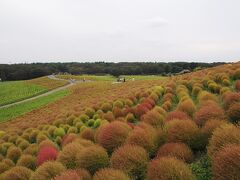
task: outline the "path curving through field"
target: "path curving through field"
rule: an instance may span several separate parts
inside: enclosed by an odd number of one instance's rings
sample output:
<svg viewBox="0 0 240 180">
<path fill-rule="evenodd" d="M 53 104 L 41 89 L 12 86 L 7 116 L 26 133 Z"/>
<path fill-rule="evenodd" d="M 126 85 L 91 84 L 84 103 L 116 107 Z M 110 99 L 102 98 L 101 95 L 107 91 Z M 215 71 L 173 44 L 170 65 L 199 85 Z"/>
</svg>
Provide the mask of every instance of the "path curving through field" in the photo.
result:
<svg viewBox="0 0 240 180">
<path fill-rule="evenodd" d="M 26 102 L 37 99 L 41 97 L 43 97 L 56 92 L 67 88 L 77 83 L 80 83 L 84 81 L 77 81 L 72 79 L 70 80 L 62 79 L 58 78 L 53 75 L 49 75 L 48 78 L 56 80 L 66 81 L 69 83 L 65 85 L 54 89 L 42 94 L 26 99 L 16 102 L 9 104 L 1 106 L 0 105 L 0 109 L 8 108 L 9 107 L 20 104 Z"/>
</svg>

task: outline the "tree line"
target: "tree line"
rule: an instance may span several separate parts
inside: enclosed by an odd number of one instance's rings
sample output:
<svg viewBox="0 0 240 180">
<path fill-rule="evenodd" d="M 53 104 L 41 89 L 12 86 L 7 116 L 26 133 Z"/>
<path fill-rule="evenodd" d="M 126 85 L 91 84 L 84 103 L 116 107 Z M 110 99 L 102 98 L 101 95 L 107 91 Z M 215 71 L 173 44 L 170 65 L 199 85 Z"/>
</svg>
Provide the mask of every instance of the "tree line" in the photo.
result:
<svg viewBox="0 0 240 180">
<path fill-rule="evenodd" d="M 104 62 L 84 63 L 80 63 L 74 62 L 72 63 L 43 63 L 21 64 L 0 64 L 0 77 L 2 81 L 17 80 L 24 80 L 31 79 L 55 73 L 69 73 L 74 75 L 89 74 L 100 75 L 109 74 L 114 76 L 125 75 L 167 75 L 173 73 L 177 73 L 183 70 L 188 70 L 193 71 L 197 69 L 211 67 L 222 64 L 224 63 L 201 63 L 193 62 L 189 63 L 185 62 L 172 62 L 168 63 L 160 62 L 128 62 L 110 63 Z"/>
</svg>

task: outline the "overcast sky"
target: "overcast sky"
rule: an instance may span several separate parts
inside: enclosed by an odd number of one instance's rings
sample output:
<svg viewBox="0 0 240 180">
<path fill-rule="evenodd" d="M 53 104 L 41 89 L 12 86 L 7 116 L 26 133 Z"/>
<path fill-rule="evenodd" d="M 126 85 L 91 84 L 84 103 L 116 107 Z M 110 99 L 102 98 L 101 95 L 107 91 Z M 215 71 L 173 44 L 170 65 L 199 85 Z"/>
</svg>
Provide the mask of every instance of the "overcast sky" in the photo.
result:
<svg viewBox="0 0 240 180">
<path fill-rule="evenodd" d="M 240 0 L 0 0 L 0 63 L 41 62 L 58 62 L 109 61 L 113 62 L 126 61 L 202 61 L 206 62 L 219 61 L 240 61 Z"/>
</svg>

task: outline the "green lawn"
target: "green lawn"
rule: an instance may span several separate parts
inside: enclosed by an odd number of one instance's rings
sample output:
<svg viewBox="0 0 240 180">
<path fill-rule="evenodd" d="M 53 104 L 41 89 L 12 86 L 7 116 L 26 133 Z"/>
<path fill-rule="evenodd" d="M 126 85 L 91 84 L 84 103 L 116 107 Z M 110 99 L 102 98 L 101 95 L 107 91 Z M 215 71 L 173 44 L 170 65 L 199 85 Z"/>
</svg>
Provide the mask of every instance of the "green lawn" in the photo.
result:
<svg viewBox="0 0 240 180">
<path fill-rule="evenodd" d="M 24 81 L 12 81 L 10 82 L 0 82 L 0 106 L 3 105 L 8 104 L 25 99 L 32 97 L 45 92 L 49 90 L 45 88 L 34 84 L 27 83 Z"/>
<path fill-rule="evenodd" d="M 41 107 L 57 100 L 62 98 L 63 97 L 68 95 L 70 91 L 66 90 L 62 90 L 57 92 L 56 92 L 46 96 L 30 101 L 16 105 L 6 108 L 0 109 L 0 122 L 3 122 L 9 120 L 18 116 L 24 114 L 33 110 L 37 108 Z"/>
</svg>

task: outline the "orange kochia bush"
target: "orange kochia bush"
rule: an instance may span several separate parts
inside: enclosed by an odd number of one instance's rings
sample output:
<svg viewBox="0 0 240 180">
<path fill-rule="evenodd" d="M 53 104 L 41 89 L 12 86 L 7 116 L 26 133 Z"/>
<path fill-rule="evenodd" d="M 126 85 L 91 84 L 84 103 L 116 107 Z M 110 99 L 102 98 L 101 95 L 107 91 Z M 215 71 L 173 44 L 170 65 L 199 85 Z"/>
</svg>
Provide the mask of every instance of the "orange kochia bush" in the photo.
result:
<svg viewBox="0 0 240 180">
<path fill-rule="evenodd" d="M 216 153 L 216 154 L 213 158 L 213 164 L 212 162 L 213 172 L 213 180 L 221 180 L 232 179 L 236 179 L 236 180 L 240 178 L 240 144 L 236 145 L 231 145 L 227 146 Z"/>
<path fill-rule="evenodd" d="M 176 157 L 178 159 L 182 160 L 189 163 L 193 160 L 193 154 L 191 150 L 186 144 L 182 143 L 167 143 L 160 147 L 157 153 L 157 158 L 167 156 Z"/>
<path fill-rule="evenodd" d="M 164 116 L 160 114 L 157 110 L 153 109 L 154 110 L 149 111 L 141 117 L 141 119 L 142 121 L 151 125 L 157 128 L 158 127 L 162 127 L 164 124 Z"/>
<path fill-rule="evenodd" d="M 123 144 L 128 136 L 131 130 L 131 128 L 125 123 L 118 121 L 117 121 L 112 122 L 112 123 L 100 126 L 101 127 L 97 130 L 95 138 L 97 143 L 98 143 L 101 145 L 110 152 L 111 152 L 116 148 Z"/>
<path fill-rule="evenodd" d="M 209 120 L 211 119 L 215 119 L 224 120 L 226 118 L 224 110 L 215 103 L 216 102 L 210 101 L 206 101 L 201 105 L 199 109 L 195 114 L 194 119 L 197 125 L 202 126 Z"/>
<path fill-rule="evenodd" d="M 228 94 L 227 92 L 224 98 L 224 108 L 227 110 L 230 106 L 231 105 L 234 103 L 239 102 L 240 102 L 240 93 L 229 92 Z"/>
<path fill-rule="evenodd" d="M 173 111 L 169 113 L 168 113 L 165 120 L 168 121 L 175 119 L 182 120 L 186 120 L 191 119 L 185 112 L 178 110 L 174 111 Z"/>
<path fill-rule="evenodd" d="M 123 171 L 133 178 L 141 178 L 141 179 L 145 177 L 145 173 L 149 159 L 148 155 L 144 148 L 134 145 L 125 145 L 120 147 L 116 150 L 113 152 L 110 162 L 111 160 L 111 166 L 116 169 L 119 169 Z"/>
<path fill-rule="evenodd" d="M 143 147 L 151 156 L 154 155 L 158 147 L 158 135 L 156 130 L 151 126 L 147 124 L 143 123 L 139 124 L 141 125 L 135 127 L 131 133 L 130 133 L 128 138 L 126 140 L 126 144 L 137 145 Z"/>
<path fill-rule="evenodd" d="M 237 91 L 240 91 L 240 80 L 237 80 L 235 84 L 235 87 Z"/>
<path fill-rule="evenodd" d="M 159 180 L 164 179 L 162 180 L 169 179 L 176 179 L 183 180 L 181 179 L 191 180 L 195 180 L 195 178 L 191 171 L 186 164 L 182 161 L 172 157 L 160 157 L 162 158 L 152 160 L 148 167 L 147 174 L 147 179 L 150 180 Z"/>
</svg>

